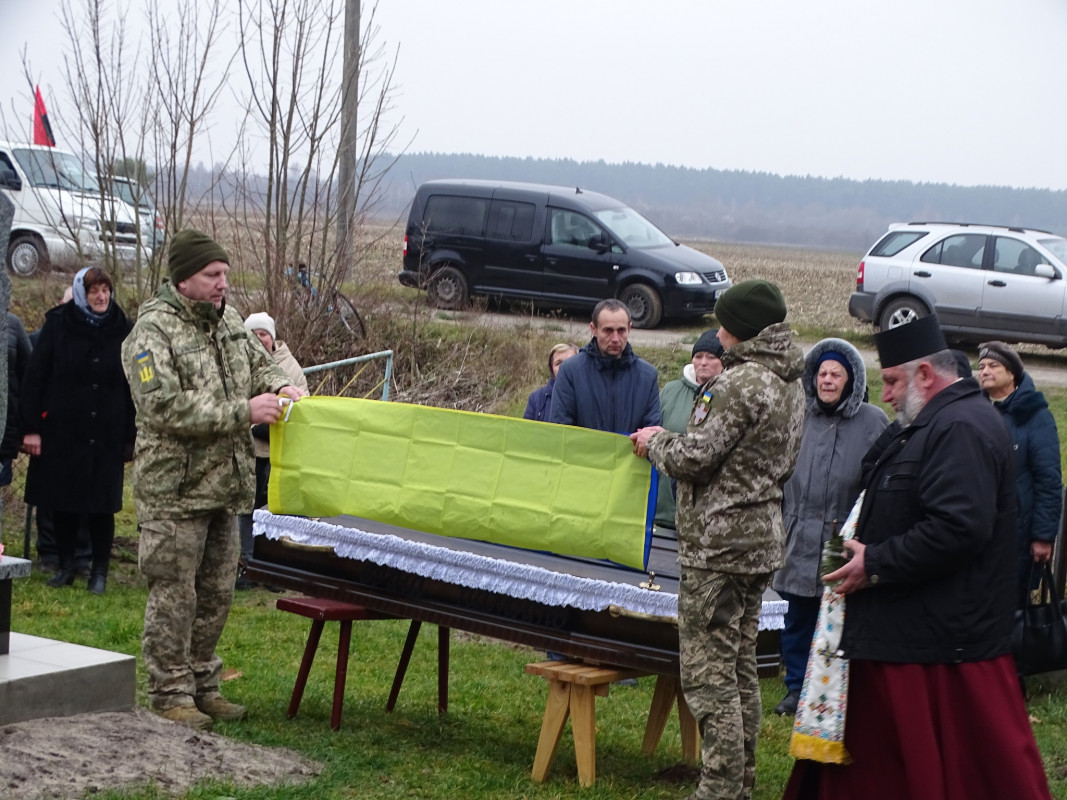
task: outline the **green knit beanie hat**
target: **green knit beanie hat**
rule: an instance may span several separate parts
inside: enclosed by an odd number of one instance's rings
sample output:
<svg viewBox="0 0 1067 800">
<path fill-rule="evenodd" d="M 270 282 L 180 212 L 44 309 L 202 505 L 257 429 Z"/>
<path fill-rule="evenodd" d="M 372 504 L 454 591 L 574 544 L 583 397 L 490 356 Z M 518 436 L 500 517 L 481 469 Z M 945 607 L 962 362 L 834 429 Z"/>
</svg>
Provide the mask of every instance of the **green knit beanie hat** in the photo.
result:
<svg viewBox="0 0 1067 800">
<path fill-rule="evenodd" d="M 202 232 L 186 228 L 172 236 L 168 254 L 168 268 L 171 282 L 175 285 L 189 278 L 214 261 L 221 261 L 229 264 L 229 255 L 218 243 Z"/>
<path fill-rule="evenodd" d="M 739 340 L 744 341 L 754 337 L 767 327 L 784 321 L 787 311 L 785 303 L 779 288 L 768 281 L 753 279 L 737 283 L 729 289 L 716 301 L 714 312 L 722 327 Z"/>
</svg>

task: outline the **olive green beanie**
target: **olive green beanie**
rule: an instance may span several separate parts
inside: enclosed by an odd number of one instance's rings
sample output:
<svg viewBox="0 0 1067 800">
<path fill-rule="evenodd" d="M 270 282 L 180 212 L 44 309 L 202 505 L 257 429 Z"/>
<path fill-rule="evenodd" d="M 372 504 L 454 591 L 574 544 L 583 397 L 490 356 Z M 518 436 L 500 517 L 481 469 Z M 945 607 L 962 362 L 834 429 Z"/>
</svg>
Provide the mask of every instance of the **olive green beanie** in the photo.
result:
<svg viewBox="0 0 1067 800">
<path fill-rule="evenodd" d="M 753 279 L 737 283 L 720 296 L 715 305 L 714 312 L 722 327 L 739 340 L 744 341 L 754 337 L 767 327 L 784 321 L 787 311 L 785 303 L 779 288 L 768 281 Z"/>
<path fill-rule="evenodd" d="M 229 264 L 229 255 L 218 243 L 202 232 L 190 229 L 185 229 L 175 234 L 172 238 L 168 253 L 168 268 L 171 282 L 175 285 L 191 277 L 212 262 L 221 261 Z"/>
</svg>

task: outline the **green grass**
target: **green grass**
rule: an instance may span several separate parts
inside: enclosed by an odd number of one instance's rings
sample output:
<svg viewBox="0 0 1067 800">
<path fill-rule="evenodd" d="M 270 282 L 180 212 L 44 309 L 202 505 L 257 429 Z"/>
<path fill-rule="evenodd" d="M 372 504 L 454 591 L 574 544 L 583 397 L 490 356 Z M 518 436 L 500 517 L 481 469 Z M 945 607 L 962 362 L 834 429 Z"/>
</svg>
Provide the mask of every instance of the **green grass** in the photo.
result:
<svg viewBox="0 0 1067 800">
<path fill-rule="evenodd" d="M 408 625 L 401 620 L 356 624 L 342 727 L 336 734 L 329 729 L 338 625 L 327 626 L 298 717 L 288 721 L 285 712 L 309 628 L 308 620 L 273 609 L 278 595 L 259 590 L 238 593 L 219 650 L 227 668 L 226 696 L 249 707 L 248 721 L 219 725 L 218 733 L 249 743 L 291 748 L 325 765 L 320 776 L 303 786 L 243 788 L 211 783 L 193 788 L 183 798 L 255 800 L 320 800 L 356 798 L 558 798 L 578 795 L 595 800 L 642 798 L 674 800 L 693 787 L 657 781 L 657 772 L 680 761 L 681 745 L 676 719 L 672 716 L 656 754 L 645 757 L 640 748 L 654 681 L 645 677 L 636 688 L 612 687 L 610 696 L 597 701 L 597 783 L 591 790 L 579 788 L 569 724 L 545 784 L 535 784 L 529 778 L 546 697 L 545 681 L 524 674 L 525 663 L 543 658 L 539 652 L 455 632 L 452 641 L 449 710 L 443 718 L 436 713 L 436 630 L 424 626 L 394 714 L 383 709 Z M 15 631 L 126 653 L 138 658 L 138 703 L 145 705 L 145 676 L 140 657 L 140 635 L 147 592 L 130 552 L 121 549 L 105 596 L 89 596 L 82 581 L 69 590 L 51 590 L 38 572 L 15 583 L 12 616 Z M 1053 681 L 1033 680 L 1030 709 L 1055 798 L 1067 798 L 1067 706 L 1063 688 Z M 778 798 L 793 764 L 787 753 L 791 722 L 770 713 L 785 689 L 779 679 L 762 680 L 764 714 L 758 756 L 756 800 Z M 22 535 L 18 517 L 7 518 L 3 538 L 8 555 L 21 555 Z M 155 800 L 162 797 L 154 787 L 121 794 L 104 792 L 92 796 L 106 800 Z"/>
<path fill-rule="evenodd" d="M 568 727 L 546 784 L 536 785 L 529 778 L 547 691 L 543 680 L 523 674 L 525 663 L 543 658 L 539 652 L 454 633 L 452 646 L 449 712 L 442 718 L 436 712 L 436 631 L 427 625 L 419 641 L 395 712 L 388 715 L 383 708 L 408 625 L 402 620 L 356 624 L 342 728 L 334 734 L 329 726 L 338 625 L 327 626 L 298 717 L 288 721 L 285 712 L 308 631 L 308 620 L 274 610 L 275 594 L 258 590 L 238 594 L 219 649 L 227 668 L 239 674 L 223 686 L 227 696 L 250 707 L 248 721 L 219 725 L 218 733 L 251 743 L 292 748 L 324 764 L 322 775 L 306 786 L 250 789 L 216 786 L 193 790 L 186 797 L 272 798 L 516 797 L 549 798 L 573 795 L 578 790 L 571 735 Z M 104 597 L 89 596 L 81 582 L 67 590 L 50 590 L 39 573 L 16 583 L 13 612 L 15 630 L 138 656 L 138 701 L 144 705 L 144 677 L 139 642 L 146 592 L 131 563 L 122 561 Z M 647 758 L 640 753 L 644 721 L 651 699 L 654 680 L 646 677 L 636 688 L 614 687 L 609 698 L 598 699 L 598 785 L 582 795 L 592 798 L 677 798 L 678 786 L 654 783 L 655 772 L 679 761 L 681 746 L 676 722 L 669 725 L 656 755 Z M 15 536 L 4 536 L 8 554 L 21 551 Z M 781 685 L 771 680 L 767 694 L 772 705 Z M 148 788 L 122 798 L 156 798 Z M 767 730 L 788 728 L 782 720 L 771 718 Z M 777 795 L 769 786 L 765 798 Z"/>
</svg>

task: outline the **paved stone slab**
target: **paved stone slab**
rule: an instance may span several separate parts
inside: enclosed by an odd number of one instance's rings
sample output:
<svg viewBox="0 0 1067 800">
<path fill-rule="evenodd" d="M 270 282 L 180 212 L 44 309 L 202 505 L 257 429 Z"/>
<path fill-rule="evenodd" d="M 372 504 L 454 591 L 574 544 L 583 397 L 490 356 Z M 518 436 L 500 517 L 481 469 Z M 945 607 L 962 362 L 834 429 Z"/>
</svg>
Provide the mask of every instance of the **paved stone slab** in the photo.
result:
<svg viewBox="0 0 1067 800">
<path fill-rule="evenodd" d="M 136 660 L 133 656 L 12 632 L 10 639 L 10 653 L 0 656 L 0 725 L 33 719 L 106 711 L 128 711 L 134 707 L 136 686 Z"/>
<path fill-rule="evenodd" d="M 30 575 L 31 569 L 31 562 L 26 559 L 8 556 L 0 556 L 0 580 L 8 580 L 15 578 L 26 577 Z"/>
</svg>

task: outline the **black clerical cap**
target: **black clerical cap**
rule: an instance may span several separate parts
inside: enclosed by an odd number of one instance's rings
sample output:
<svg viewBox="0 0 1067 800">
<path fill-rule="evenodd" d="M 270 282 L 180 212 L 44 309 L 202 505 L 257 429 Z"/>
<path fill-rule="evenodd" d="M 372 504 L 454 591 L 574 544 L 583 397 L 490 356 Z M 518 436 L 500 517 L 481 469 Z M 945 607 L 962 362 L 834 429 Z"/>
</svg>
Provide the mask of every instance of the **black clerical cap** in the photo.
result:
<svg viewBox="0 0 1067 800">
<path fill-rule="evenodd" d="M 947 349 L 947 345 L 936 316 L 931 314 L 905 324 L 875 333 L 875 342 L 878 352 L 881 368 L 895 367 Z"/>
</svg>

